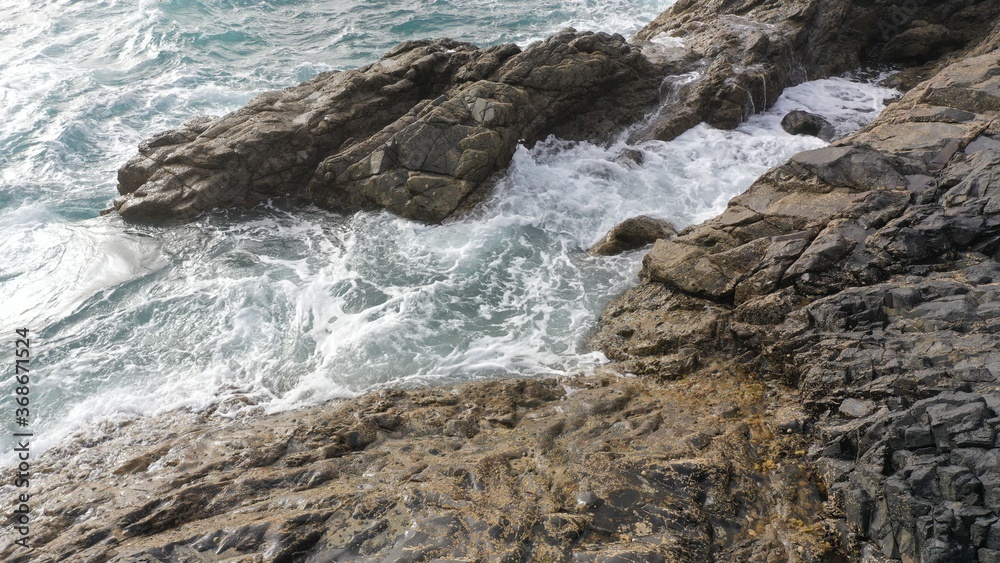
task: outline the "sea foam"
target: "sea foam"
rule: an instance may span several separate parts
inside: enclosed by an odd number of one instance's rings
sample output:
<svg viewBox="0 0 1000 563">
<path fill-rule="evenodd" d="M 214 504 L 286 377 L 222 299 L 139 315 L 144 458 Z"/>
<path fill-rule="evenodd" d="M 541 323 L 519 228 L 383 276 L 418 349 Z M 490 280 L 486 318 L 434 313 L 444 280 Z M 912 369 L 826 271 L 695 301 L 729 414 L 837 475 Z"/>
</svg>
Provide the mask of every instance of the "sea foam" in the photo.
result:
<svg viewBox="0 0 1000 563">
<path fill-rule="evenodd" d="M 426 385 L 493 377 L 584 373 L 606 360 L 585 343 L 605 302 L 635 283 L 642 252 L 598 258 L 585 251 L 613 225 L 638 213 L 659 216 L 683 227 L 715 215 L 761 173 L 799 151 L 824 145 L 818 138 L 789 136 L 777 125 L 786 110 L 802 108 L 822 113 L 844 133 L 874 118 L 891 91 L 846 79 L 815 81 L 788 90 L 774 109 L 731 132 L 700 125 L 670 143 L 627 144 L 623 138 L 606 146 L 551 138 L 530 147 L 522 146 L 486 201 L 472 214 L 431 227 L 374 211 L 340 215 L 316 209 L 285 209 L 271 205 L 205 214 L 189 224 L 164 228 L 126 225 L 114 215 L 97 217 L 113 196 L 115 171 L 140 140 L 195 115 L 230 112 L 261 90 L 292 84 L 322 70 L 364 65 L 401 38 L 445 34 L 483 43 L 515 41 L 525 44 L 568 25 L 632 33 L 670 2 L 445 3 L 437 19 L 386 4 L 287 2 L 249 7 L 233 2 L 109 0 L 96 7 L 67 2 L 10 8 L 0 46 L 0 250 L 4 321 L 33 329 L 34 425 L 41 449 L 109 417 L 148 415 L 179 407 L 204 408 L 238 395 L 273 410 L 298 407 L 385 386 Z"/>
</svg>

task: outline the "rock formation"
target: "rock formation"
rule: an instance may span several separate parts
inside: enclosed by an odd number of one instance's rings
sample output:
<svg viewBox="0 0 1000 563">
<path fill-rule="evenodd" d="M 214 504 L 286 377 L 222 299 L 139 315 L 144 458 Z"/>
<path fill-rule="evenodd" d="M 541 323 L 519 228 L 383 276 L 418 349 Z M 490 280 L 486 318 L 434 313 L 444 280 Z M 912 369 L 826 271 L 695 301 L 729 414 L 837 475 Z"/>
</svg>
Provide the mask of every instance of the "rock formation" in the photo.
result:
<svg viewBox="0 0 1000 563">
<path fill-rule="evenodd" d="M 657 243 L 644 260 L 643 275 L 648 281 L 608 307 L 597 342 L 635 372 L 654 374 L 681 364 L 694 349 L 702 356 L 729 357 L 764 376 L 796 387 L 811 417 L 817 443 L 809 451 L 830 496 L 831 526 L 849 552 L 912 561 L 996 561 L 1000 551 L 994 526 L 1000 515 L 997 431 L 1000 426 L 1000 214 L 1000 91 L 997 86 L 1000 52 L 993 43 L 952 64 L 893 104 L 869 127 L 826 148 L 804 152 L 762 177 L 718 218 Z"/>
<path fill-rule="evenodd" d="M 1000 557 L 1000 185 L 1000 6 L 994 2 L 682 0 L 627 44 L 618 36 L 565 32 L 522 52 L 512 45 L 483 49 L 444 40 L 403 44 L 370 68 L 321 76 L 297 88 L 264 95 L 240 111 L 217 120 L 198 120 L 148 141 L 120 174 L 123 196 L 115 205 L 127 220 L 187 218 L 202 210 L 291 194 L 338 208 L 382 206 L 410 217 L 438 221 L 481 189 L 518 143 L 551 133 L 584 139 L 630 122 L 659 101 L 661 106 L 633 135 L 668 138 L 701 120 L 728 128 L 769 103 L 790 83 L 850 69 L 869 59 L 907 63 L 896 83 L 916 86 L 867 128 L 824 148 L 803 153 L 767 173 L 717 218 L 656 243 L 643 262 L 642 283 L 608 305 L 593 340 L 614 361 L 604 374 L 582 379 L 476 382 L 454 389 L 379 392 L 345 403 L 274 415 L 182 413 L 99 428 L 52 449 L 33 468 L 35 553 L 18 552 L 5 528 L 4 561 L 348 561 L 997 561 Z"/>
<path fill-rule="evenodd" d="M 655 102 L 664 71 L 629 46 L 621 36 L 569 30 L 522 50 L 511 43 L 483 49 L 449 40 L 413 41 L 401 44 L 375 63 L 355 71 L 325 73 L 296 87 L 260 95 L 243 108 L 220 119 L 200 119 L 150 139 L 118 173 L 120 196 L 113 205 L 127 221 L 146 221 L 189 218 L 208 209 L 252 204 L 270 198 L 293 196 L 335 209 L 384 208 L 409 218 L 437 223 L 454 211 L 493 174 L 507 166 L 519 142 L 532 142 L 553 133 L 565 138 L 598 138 L 639 119 Z"/>
<path fill-rule="evenodd" d="M 974 44 L 990 31 L 1000 9 L 995 3 L 952 0 L 941 2 L 871 0 L 680 0 L 637 34 L 635 41 L 652 60 L 670 59 L 676 77 L 668 78 L 663 87 L 667 92 L 661 113 L 635 136 L 670 140 L 701 121 L 723 129 L 734 128 L 752 114 L 771 106 L 788 86 L 857 69 L 870 61 L 904 62 L 912 66 L 931 65 L 954 50 Z M 922 28 L 938 29 L 943 36 L 938 40 L 920 43 L 922 51 L 911 46 L 930 33 Z"/>
<path fill-rule="evenodd" d="M 198 119 L 149 139 L 119 172 L 119 193 L 113 207 L 128 221 L 184 220 L 213 208 L 251 205 L 270 198 L 294 197 L 335 209 L 384 208 L 410 219 L 439 223 L 488 186 L 490 177 L 506 167 L 518 143 L 531 143 L 550 134 L 569 139 L 602 140 L 660 107 L 631 133 L 634 140 L 672 138 L 702 121 L 721 128 L 735 128 L 751 114 L 769 107 L 789 85 L 858 68 L 881 50 L 891 61 L 903 57 L 911 64 L 924 63 L 982 36 L 1000 7 L 990 2 L 951 1 L 914 9 L 907 17 L 922 26 L 889 36 L 885 25 L 893 3 L 856 0 L 801 0 L 785 1 L 682 0 L 641 31 L 631 45 L 620 36 L 567 30 L 522 51 L 510 44 L 483 49 L 449 40 L 404 42 L 379 61 L 356 71 L 325 73 L 296 87 L 259 96 L 242 109 L 218 119 Z M 929 30 L 938 29 L 948 40 L 921 43 L 923 52 L 909 47 Z"/>
</svg>

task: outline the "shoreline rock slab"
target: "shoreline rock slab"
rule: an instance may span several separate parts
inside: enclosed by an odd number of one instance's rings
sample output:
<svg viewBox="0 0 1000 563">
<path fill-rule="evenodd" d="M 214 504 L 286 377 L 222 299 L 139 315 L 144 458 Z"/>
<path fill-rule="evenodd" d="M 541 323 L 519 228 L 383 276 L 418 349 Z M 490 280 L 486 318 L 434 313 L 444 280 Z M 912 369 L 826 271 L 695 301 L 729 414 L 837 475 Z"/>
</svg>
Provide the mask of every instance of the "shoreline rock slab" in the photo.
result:
<svg viewBox="0 0 1000 563">
<path fill-rule="evenodd" d="M 771 413 L 787 411 L 791 399 L 739 374 L 717 373 L 695 380 L 662 384 L 620 376 L 479 382 L 453 388 L 378 391 L 354 400 L 274 415 L 242 414 L 233 419 L 181 412 L 134 422 L 110 423 L 48 452 L 33 465 L 32 498 L 38 509 L 32 523 L 34 552 L 20 556 L 6 529 L 0 555 L 4 561 L 208 561 L 686 561 L 731 560 L 752 550 L 784 559 L 789 549 L 801 561 L 820 562 L 832 548 L 819 531 L 799 529 L 823 500 L 816 478 L 789 453 L 801 447 L 803 435 L 783 432 Z"/>
</svg>

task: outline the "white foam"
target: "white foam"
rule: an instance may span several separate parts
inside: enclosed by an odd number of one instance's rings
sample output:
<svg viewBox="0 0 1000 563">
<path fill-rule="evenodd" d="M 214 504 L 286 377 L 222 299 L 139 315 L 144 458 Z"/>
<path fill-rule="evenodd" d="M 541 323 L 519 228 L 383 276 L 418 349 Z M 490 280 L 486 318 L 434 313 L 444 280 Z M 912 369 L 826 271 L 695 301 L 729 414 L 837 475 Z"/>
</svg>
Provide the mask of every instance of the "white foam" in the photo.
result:
<svg viewBox="0 0 1000 563">
<path fill-rule="evenodd" d="M 787 89 L 775 105 L 755 122 L 770 129 L 775 129 L 783 116 L 794 110 L 804 110 L 824 116 L 835 126 L 837 133 L 841 136 L 858 129 L 871 122 L 885 108 L 885 101 L 899 95 L 898 91 L 868 83 L 861 84 L 855 79 L 847 77 L 837 77 L 828 79 L 812 81 Z M 882 75 L 876 81 L 886 76 Z"/>
<path fill-rule="evenodd" d="M 165 266 L 159 245 L 154 239 L 131 236 L 99 219 L 79 224 L 69 224 L 46 219 L 41 222 L 22 222 L 17 225 L 2 225 L 7 236 L 0 240 L 0 260 L 8 266 L 5 272 L 5 298 L 0 304 L 0 317 L 18 326 L 42 327 L 74 314 L 83 303 L 107 290 L 157 271 Z M 17 219 L 22 221 L 32 213 L 24 208 L 18 210 Z"/>
<path fill-rule="evenodd" d="M 551 139 L 518 151 L 492 197 L 473 216 L 436 226 L 413 224 L 382 212 L 345 216 L 313 210 L 260 209 L 209 214 L 190 224 L 167 228 L 127 226 L 115 217 L 93 217 L 114 196 L 114 172 L 142 138 L 199 114 L 220 114 L 238 106 L 259 90 L 290 84 L 315 71 L 367 62 L 384 49 L 381 38 L 360 36 L 358 6 L 304 4 L 249 7 L 229 14 L 198 0 L 170 2 L 112 0 L 97 7 L 65 2 L 5 8 L 5 27 L 17 32 L 0 38 L 0 256 L 8 266 L 0 277 L 3 317 L 33 326 L 39 348 L 39 379 L 32 398 L 43 406 L 35 425 L 44 446 L 106 417 L 153 414 L 184 406 L 199 409 L 239 394 L 278 410 L 315 403 L 387 385 L 417 385 L 509 375 L 569 374 L 589 370 L 607 359 L 586 348 L 586 339 L 604 302 L 634 283 L 641 252 L 606 258 L 591 257 L 585 250 L 620 220 L 642 213 L 664 217 L 681 227 L 712 216 L 762 172 L 798 150 L 823 146 L 818 139 L 786 135 L 776 123 L 792 104 L 825 114 L 846 130 L 873 116 L 885 91 L 836 80 L 792 88 L 776 109 L 729 133 L 699 126 L 670 143 L 593 145 Z M 616 30 L 628 35 L 671 2 L 594 3 L 581 1 L 552 7 L 529 3 L 514 25 L 508 4 L 488 3 L 500 27 L 479 30 L 490 40 L 527 40 L 565 26 Z M 622 156 L 626 148 L 642 154 L 642 165 Z M 317 21 L 316 27 L 303 30 L 301 21 Z M 336 34 L 328 24 L 347 21 Z"/>
<path fill-rule="evenodd" d="M 685 46 L 683 38 L 672 36 L 666 33 L 661 33 L 651 39 L 650 42 L 672 49 L 679 48 L 684 48 Z"/>
</svg>

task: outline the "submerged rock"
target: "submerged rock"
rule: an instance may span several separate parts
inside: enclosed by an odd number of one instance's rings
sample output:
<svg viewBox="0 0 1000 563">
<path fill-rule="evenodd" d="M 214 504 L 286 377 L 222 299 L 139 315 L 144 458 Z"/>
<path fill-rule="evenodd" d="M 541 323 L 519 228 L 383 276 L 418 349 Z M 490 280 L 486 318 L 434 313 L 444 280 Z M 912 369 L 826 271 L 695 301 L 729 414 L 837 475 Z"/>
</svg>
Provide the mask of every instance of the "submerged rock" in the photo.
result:
<svg viewBox="0 0 1000 563">
<path fill-rule="evenodd" d="M 785 115 L 781 122 L 782 128 L 787 132 L 794 135 L 802 135 L 815 136 L 829 142 L 833 140 L 836 133 L 834 127 L 826 119 L 821 116 L 800 110 L 795 110 Z"/>
<path fill-rule="evenodd" d="M 678 233 L 669 222 L 645 216 L 638 216 L 626 220 L 609 231 L 602 240 L 590 248 L 589 252 L 598 255 L 614 255 L 630 250 L 634 250 L 653 243 L 657 240 L 669 238 Z"/>
</svg>

